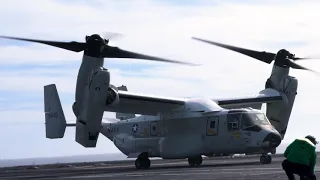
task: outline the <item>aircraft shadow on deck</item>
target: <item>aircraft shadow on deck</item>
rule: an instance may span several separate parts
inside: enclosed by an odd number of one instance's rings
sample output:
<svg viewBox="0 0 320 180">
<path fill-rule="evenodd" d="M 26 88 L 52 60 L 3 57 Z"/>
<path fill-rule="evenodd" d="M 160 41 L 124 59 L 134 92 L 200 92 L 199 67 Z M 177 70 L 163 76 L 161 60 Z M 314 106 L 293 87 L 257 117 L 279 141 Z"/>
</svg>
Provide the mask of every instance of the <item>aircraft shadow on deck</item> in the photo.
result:
<svg viewBox="0 0 320 180">
<path fill-rule="evenodd" d="M 232 162 L 228 163 L 203 164 L 199 166 L 196 166 L 192 167 L 187 164 L 178 164 L 180 165 L 173 164 L 167 163 L 169 164 L 162 163 L 164 164 L 159 165 L 156 163 L 155 165 L 151 165 L 149 169 L 143 169 L 137 170 L 134 166 L 133 164 L 133 167 L 127 167 L 123 168 L 124 167 L 107 168 L 110 170 L 112 169 L 111 173 L 112 172 L 115 172 L 115 168 L 117 172 L 128 172 L 128 170 L 139 171 L 157 170 L 166 169 L 177 169 L 196 168 L 201 168 L 220 167 L 225 167 L 238 166 L 255 165 L 259 165 L 264 166 L 259 162 L 238 162 L 230 163 Z M 272 163 L 268 165 L 271 165 L 275 163 Z"/>
</svg>

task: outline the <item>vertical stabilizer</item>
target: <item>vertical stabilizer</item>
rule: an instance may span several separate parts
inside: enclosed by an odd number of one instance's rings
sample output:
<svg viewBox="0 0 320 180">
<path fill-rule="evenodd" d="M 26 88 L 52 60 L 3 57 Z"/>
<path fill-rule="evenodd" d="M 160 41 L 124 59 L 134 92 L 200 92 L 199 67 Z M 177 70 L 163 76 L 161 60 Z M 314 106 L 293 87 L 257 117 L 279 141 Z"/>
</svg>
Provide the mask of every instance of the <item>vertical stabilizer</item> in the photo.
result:
<svg viewBox="0 0 320 180">
<path fill-rule="evenodd" d="M 54 139 L 57 138 L 63 138 L 67 124 L 65 118 L 63 110 L 61 104 L 57 89 L 55 84 L 52 84 L 44 86 L 44 104 L 45 120 L 45 124 L 46 138 Z"/>
</svg>

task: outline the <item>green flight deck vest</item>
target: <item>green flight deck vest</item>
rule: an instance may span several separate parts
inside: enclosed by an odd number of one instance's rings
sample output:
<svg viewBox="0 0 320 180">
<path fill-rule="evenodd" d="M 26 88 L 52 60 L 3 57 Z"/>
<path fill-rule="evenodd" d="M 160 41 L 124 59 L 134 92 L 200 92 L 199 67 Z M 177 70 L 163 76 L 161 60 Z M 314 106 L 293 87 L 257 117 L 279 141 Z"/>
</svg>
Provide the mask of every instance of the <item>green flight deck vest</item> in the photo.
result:
<svg viewBox="0 0 320 180">
<path fill-rule="evenodd" d="M 284 155 L 287 159 L 288 161 L 292 163 L 296 163 L 306 165 L 308 166 L 314 171 L 315 166 L 317 157 L 316 150 L 316 146 L 308 139 L 296 139 L 287 147 L 284 153 Z"/>
</svg>

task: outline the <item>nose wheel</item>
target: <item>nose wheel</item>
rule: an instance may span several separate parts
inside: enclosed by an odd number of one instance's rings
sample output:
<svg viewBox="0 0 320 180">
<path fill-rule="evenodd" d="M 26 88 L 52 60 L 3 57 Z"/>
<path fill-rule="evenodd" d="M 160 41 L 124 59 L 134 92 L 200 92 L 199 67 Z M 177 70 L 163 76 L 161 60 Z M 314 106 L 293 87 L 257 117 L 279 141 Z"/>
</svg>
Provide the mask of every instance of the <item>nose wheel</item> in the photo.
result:
<svg viewBox="0 0 320 180">
<path fill-rule="evenodd" d="M 260 162 L 263 164 L 270 164 L 272 161 L 272 157 L 269 155 L 262 155 L 260 158 Z"/>
<path fill-rule="evenodd" d="M 197 156 L 193 157 L 189 157 L 188 159 L 188 162 L 190 166 L 197 166 L 201 165 L 203 160 L 202 157 L 203 156 Z"/>
<path fill-rule="evenodd" d="M 140 157 L 135 160 L 135 165 L 136 169 L 143 169 L 141 168 L 145 169 L 149 169 L 151 164 L 151 162 L 149 158 L 147 157 Z"/>
</svg>

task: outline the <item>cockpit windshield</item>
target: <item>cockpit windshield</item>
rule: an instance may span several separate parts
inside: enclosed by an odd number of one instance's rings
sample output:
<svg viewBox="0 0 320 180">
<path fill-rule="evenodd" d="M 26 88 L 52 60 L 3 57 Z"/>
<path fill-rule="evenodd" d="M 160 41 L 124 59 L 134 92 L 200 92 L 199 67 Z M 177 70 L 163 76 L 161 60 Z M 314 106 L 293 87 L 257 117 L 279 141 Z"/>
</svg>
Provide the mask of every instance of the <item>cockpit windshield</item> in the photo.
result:
<svg viewBox="0 0 320 180">
<path fill-rule="evenodd" d="M 244 128 L 249 127 L 255 125 L 270 125 L 270 123 L 266 117 L 263 113 L 244 113 L 242 114 L 241 123 L 241 128 Z"/>
<path fill-rule="evenodd" d="M 237 111 L 239 112 L 232 112 L 228 113 L 227 117 L 228 129 L 230 131 L 231 131 L 248 128 L 248 127 L 266 125 L 270 125 L 270 123 L 267 118 L 263 113 L 251 112 L 241 112 Z"/>
</svg>

